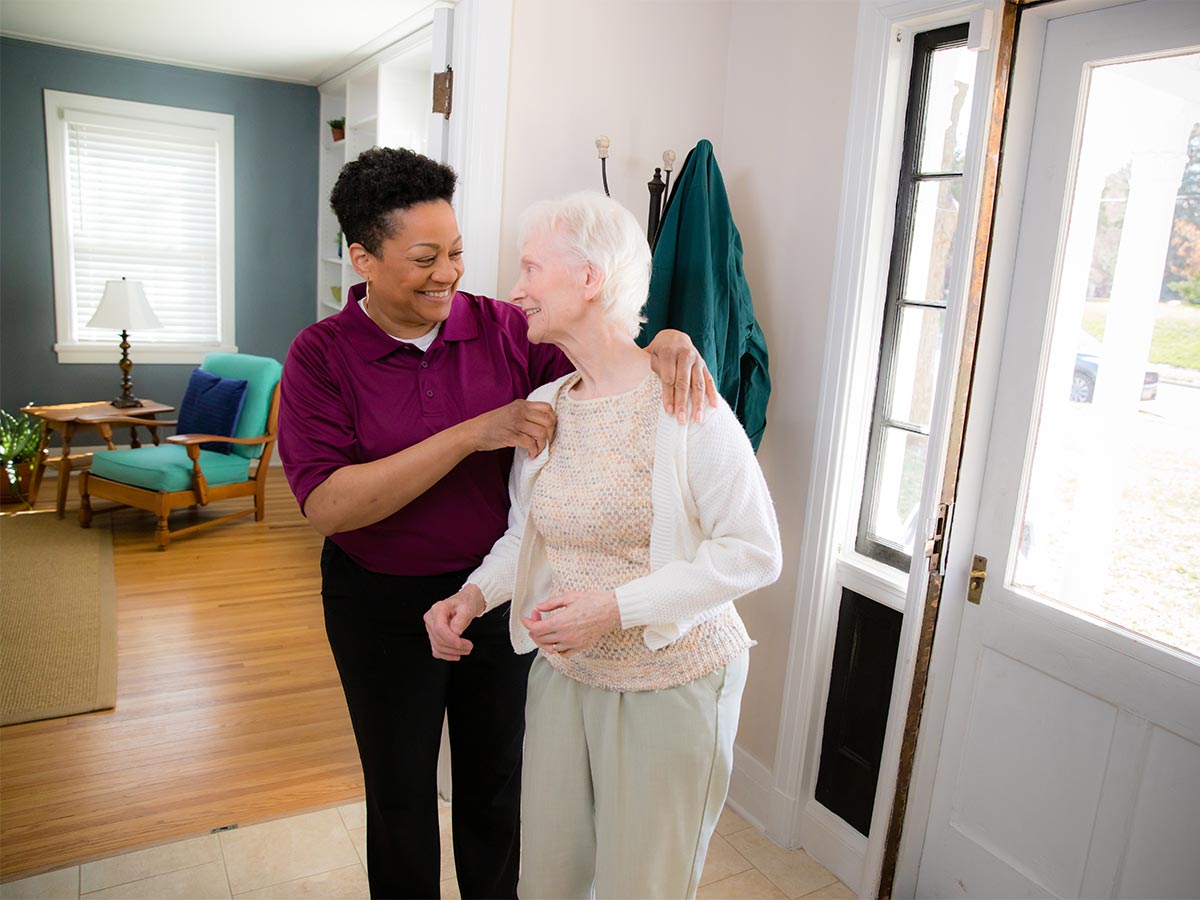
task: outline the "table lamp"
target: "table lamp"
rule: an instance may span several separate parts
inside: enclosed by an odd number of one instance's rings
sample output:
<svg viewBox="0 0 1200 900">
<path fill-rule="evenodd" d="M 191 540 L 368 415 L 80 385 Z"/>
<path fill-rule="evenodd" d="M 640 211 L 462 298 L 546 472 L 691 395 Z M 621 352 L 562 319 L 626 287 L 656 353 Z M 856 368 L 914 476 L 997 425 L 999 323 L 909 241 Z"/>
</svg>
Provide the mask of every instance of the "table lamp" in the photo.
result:
<svg viewBox="0 0 1200 900">
<path fill-rule="evenodd" d="M 128 353 L 129 348 L 128 331 L 163 328 L 147 300 L 141 281 L 122 280 L 108 280 L 96 311 L 87 323 L 87 327 L 119 330 L 121 338 L 120 348 L 122 352 L 119 366 L 123 373 L 121 395 L 111 403 L 118 408 L 142 407 L 142 401 L 132 395 L 130 373 L 132 366 Z"/>
</svg>

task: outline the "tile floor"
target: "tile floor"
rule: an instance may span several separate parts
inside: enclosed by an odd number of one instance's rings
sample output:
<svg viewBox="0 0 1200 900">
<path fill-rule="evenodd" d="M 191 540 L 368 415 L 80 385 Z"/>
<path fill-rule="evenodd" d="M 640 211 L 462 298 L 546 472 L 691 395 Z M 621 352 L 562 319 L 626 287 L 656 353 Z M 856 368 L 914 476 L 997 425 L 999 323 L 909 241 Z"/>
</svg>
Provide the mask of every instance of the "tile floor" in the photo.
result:
<svg viewBox="0 0 1200 900">
<path fill-rule="evenodd" d="M 354 900 L 370 896 L 365 868 L 365 806 L 359 802 L 136 851 L 0 885 L 0 900 L 216 900 L 223 897 L 250 900 Z M 856 895 L 802 850 L 789 851 L 779 848 L 728 807 L 721 817 L 710 847 L 698 894 L 704 900 L 844 900 Z M 444 803 L 439 812 L 442 828 L 442 899 L 459 898 L 450 839 L 450 807 Z"/>
</svg>

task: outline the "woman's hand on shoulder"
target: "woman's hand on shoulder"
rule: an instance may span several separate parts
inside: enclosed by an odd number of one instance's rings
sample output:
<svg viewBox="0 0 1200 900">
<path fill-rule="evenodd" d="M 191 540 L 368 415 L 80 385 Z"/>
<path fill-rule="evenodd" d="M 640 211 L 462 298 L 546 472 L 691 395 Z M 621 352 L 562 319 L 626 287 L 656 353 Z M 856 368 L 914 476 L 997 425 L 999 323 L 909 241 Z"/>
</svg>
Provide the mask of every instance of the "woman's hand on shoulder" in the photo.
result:
<svg viewBox="0 0 1200 900">
<path fill-rule="evenodd" d="M 591 647 L 599 638 L 620 626 L 620 611 L 615 593 L 611 591 L 592 592 L 568 591 L 553 597 L 537 605 L 532 615 L 521 618 L 534 642 L 544 650 L 565 655 Z"/>
<path fill-rule="evenodd" d="M 713 409 L 717 407 L 717 392 L 715 382 L 700 353 L 686 333 L 665 328 L 657 334 L 647 348 L 651 355 L 651 369 L 662 379 L 664 409 L 670 415 L 674 415 L 681 424 L 686 423 L 689 404 L 695 421 L 700 422 L 703 414 L 702 403 L 705 398 Z"/>
<path fill-rule="evenodd" d="M 481 451 L 500 449 L 506 447 L 523 447 L 531 457 L 536 457 L 552 439 L 556 423 L 554 408 L 547 403 L 516 400 L 507 405 L 469 420 L 466 424 L 473 429 L 475 449 Z"/>
<path fill-rule="evenodd" d="M 468 583 L 455 594 L 434 604 L 423 617 L 434 658 L 457 661 L 473 650 L 473 643 L 461 636 L 471 622 L 485 611 L 486 605 L 482 592 L 476 585 Z"/>
</svg>

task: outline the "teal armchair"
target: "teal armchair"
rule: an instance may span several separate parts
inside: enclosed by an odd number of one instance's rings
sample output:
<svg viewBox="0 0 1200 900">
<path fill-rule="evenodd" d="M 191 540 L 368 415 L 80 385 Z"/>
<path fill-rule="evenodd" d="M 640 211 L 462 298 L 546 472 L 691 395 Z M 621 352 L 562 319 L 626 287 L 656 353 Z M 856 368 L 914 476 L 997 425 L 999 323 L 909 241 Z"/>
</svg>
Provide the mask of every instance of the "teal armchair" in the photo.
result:
<svg viewBox="0 0 1200 900">
<path fill-rule="evenodd" d="M 172 538 L 253 514 L 258 522 L 264 518 L 266 476 L 277 433 L 281 363 L 273 359 L 243 354 L 208 353 L 199 369 L 221 379 L 245 380 L 244 394 L 237 396 L 242 408 L 231 436 L 204 434 L 174 434 L 163 445 L 95 453 L 90 470 L 81 474 L 80 526 L 90 527 L 93 514 L 90 498 L 97 497 L 154 512 L 158 518 L 155 536 L 159 550 L 166 550 Z M 254 506 L 170 532 L 167 522 L 172 510 L 243 497 L 252 497 Z M 94 422 L 107 439 L 113 425 L 132 424 L 146 425 L 145 421 L 117 416 Z M 180 409 L 180 421 L 188 417 L 191 392 Z M 215 444 L 229 447 L 227 453 L 208 448 Z M 177 425 L 170 421 L 159 421 L 157 425 Z"/>
</svg>

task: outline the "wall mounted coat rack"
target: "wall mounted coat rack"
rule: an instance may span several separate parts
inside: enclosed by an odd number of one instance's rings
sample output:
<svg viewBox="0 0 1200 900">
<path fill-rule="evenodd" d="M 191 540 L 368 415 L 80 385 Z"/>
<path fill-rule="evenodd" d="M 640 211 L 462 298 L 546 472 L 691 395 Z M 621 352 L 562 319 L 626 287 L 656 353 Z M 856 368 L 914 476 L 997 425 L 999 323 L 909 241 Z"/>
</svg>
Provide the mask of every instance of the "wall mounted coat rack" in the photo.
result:
<svg viewBox="0 0 1200 900">
<path fill-rule="evenodd" d="M 661 229 L 663 214 L 669 197 L 668 193 L 670 178 L 676 159 L 676 153 L 669 149 L 662 153 L 663 166 L 655 168 L 652 176 L 647 185 L 650 196 L 646 233 L 652 253 L 656 245 Z M 596 138 L 595 144 L 601 165 L 602 181 L 606 196 L 611 196 L 607 179 L 607 160 L 611 143 L 607 136 L 601 135 Z"/>
</svg>

